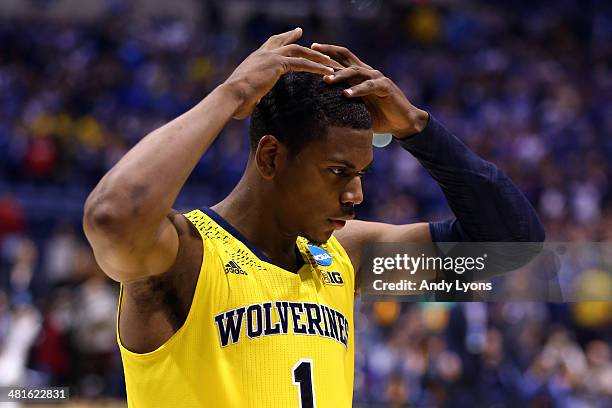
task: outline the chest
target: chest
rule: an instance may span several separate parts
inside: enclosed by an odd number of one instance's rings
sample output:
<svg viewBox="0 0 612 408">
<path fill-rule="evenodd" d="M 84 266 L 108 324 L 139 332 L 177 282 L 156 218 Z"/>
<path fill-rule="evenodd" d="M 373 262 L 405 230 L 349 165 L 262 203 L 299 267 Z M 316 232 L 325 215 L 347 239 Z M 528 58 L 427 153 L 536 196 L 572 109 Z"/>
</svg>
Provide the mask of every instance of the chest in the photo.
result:
<svg viewBox="0 0 612 408">
<path fill-rule="evenodd" d="M 247 253 L 218 251 L 216 259 L 210 259 L 206 269 L 218 271 L 214 274 L 211 291 L 217 294 L 214 301 L 210 297 L 212 318 L 221 344 L 224 347 L 245 338 L 252 340 L 264 337 L 287 334 L 292 335 L 325 338 L 347 348 L 353 312 L 353 292 L 348 280 L 350 271 L 344 270 L 341 264 L 320 265 L 305 256 L 306 263 L 295 273 L 287 271 L 266 262 L 258 262 Z"/>
</svg>

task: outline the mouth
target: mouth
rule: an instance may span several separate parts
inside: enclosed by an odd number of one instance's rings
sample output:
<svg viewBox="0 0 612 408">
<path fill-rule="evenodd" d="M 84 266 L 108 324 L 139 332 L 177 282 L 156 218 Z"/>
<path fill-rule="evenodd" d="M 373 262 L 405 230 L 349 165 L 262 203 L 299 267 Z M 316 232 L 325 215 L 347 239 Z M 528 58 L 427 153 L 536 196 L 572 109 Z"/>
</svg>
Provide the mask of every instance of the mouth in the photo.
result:
<svg viewBox="0 0 612 408">
<path fill-rule="evenodd" d="M 329 219 L 330 222 L 333 226 L 335 230 L 339 230 L 341 229 L 345 226 L 346 222 L 346 220 L 340 219 Z"/>
</svg>

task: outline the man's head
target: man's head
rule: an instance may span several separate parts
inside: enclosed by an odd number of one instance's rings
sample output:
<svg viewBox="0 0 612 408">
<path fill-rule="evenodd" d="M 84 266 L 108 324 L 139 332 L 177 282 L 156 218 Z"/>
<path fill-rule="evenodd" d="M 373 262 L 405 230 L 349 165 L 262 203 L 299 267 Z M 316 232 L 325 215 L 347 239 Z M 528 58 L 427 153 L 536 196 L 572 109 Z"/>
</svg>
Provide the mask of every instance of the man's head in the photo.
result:
<svg viewBox="0 0 612 408">
<path fill-rule="evenodd" d="M 360 98 L 347 98 L 342 93 L 348 84 L 329 85 L 325 83 L 320 75 L 290 72 L 279 79 L 276 85 L 259 103 L 253 112 L 250 131 L 252 165 L 257 167 L 258 172 L 266 181 L 267 193 L 282 227 L 290 232 L 304 236 L 314 242 L 325 242 L 338 224 L 329 219 L 351 218 L 355 208 L 363 199 L 361 176 L 372 160 L 372 120 L 365 104 Z"/>
</svg>

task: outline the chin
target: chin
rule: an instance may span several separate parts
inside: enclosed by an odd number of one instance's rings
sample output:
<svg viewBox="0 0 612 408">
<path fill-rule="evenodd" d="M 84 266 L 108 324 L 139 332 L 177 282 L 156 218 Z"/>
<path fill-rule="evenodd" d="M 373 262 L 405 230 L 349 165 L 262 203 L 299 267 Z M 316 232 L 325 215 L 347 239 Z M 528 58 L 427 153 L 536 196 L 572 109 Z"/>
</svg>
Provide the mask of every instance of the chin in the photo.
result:
<svg viewBox="0 0 612 408">
<path fill-rule="evenodd" d="M 303 235 L 309 242 L 314 243 L 314 244 L 319 246 L 324 243 L 328 241 L 331 236 L 333 232 L 333 230 L 332 230 L 328 232 L 319 232 L 315 234 L 312 234 L 308 233 Z"/>
</svg>

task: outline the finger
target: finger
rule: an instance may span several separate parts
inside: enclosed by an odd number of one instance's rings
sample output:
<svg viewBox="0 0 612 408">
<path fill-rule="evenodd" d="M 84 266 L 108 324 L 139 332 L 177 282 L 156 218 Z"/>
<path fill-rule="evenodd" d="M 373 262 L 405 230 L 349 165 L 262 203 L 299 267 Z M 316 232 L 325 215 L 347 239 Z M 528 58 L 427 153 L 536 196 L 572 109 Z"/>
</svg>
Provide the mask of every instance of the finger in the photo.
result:
<svg viewBox="0 0 612 408">
<path fill-rule="evenodd" d="M 324 80 L 328 83 L 346 82 L 355 85 L 358 83 L 368 79 L 375 79 L 383 76 L 380 71 L 374 70 L 356 66 L 352 66 L 340 70 L 331 75 L 325 76 Z"/>
<path fill-rule="evenodd" d="M 361 61 L 358 57 L 345 47 L 338 46 L 329 44 L 325 44 L 313 43 L 311 46 L 312 49 L 319 51 L 329 56 L 341 64 L 345 67 L 350 67 L 348 66 L 355 65 L 370 68 L 372 68 L 368 65 Z"/>
<path fill-rule="evenodd" d="M 297 44 L 291 44 L 282 47 L 277 50 L 281 55 L 293 57 L 299 57 L 306 58 L 312 61 L 318 62 L 324 65 L 331 66 L 340 69 L 343 67 L 328 56 L 324 54 L 306 47 L 301 46 Z"/>
<path fill-rule="evenodd" d="M 370 79 L 362 82 L 343 91 L 344 95 L 351 97 L 361 97 L 369 95 L 375 95 L 379 97 L 383 97 L 388 96 L 390 92 L 386 78 L 380 78 L 376 79 Z"/>
<path fill-rule="evenodd" d="M 327 75 L 333 73 L 333 68 L 327 66 L 310 60 L 306 58 L 298 57 L 284 57 L 283 62 L 284 73 L 289 71 L 304 72 L 309 72 L 318 74 Z"/>
<path fill-rule="evenodd" d="M 293 30 L 271 36 L 260 48 L 269 50 L 278 48 L 285 45 L 292 43 L 298 40 L 303 34 L 303 30 L 299 27 L 293 29 Z"/>
<path fill-rule="evenodd" d="M 339 63 L 333 59 L 330 58 L 330 60 L 331 62 L 326 65 L 333 67 L 335 70 L 339 70 L 344 69 L 344 66 Z"/>
</svg>

